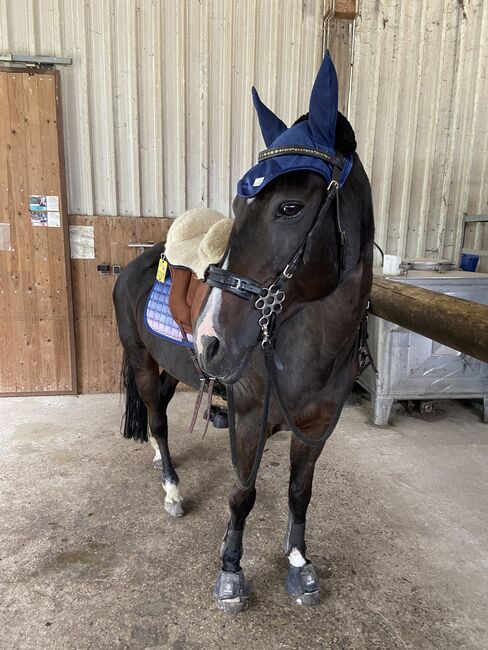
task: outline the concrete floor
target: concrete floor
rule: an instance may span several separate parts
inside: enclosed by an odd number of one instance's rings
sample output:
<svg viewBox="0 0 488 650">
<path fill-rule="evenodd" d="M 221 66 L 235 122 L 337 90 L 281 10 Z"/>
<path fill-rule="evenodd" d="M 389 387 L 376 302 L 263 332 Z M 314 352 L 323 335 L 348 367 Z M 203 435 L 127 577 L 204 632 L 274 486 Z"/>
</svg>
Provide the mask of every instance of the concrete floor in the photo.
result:
<svg viewBox="0 0 488 650">
<path fill-rule="evenodd" d="M 287 513 L 288 434 L 281 433 L 269 443 L 259 477 L 257 504 L 248 522 L 243 565 L 254 591 L 250 609 L 236 618 L 218 612 L 209 593 L 219 568 L 218 549 L 227 519 L 226 497 L 231 479 L 226 431 L 210 429 L 205 440 L 185 432 L 195 399 L 192 393 L 178 392 L 170 408 L 171 441 L 186 500 L 186 517 L 175 521 L 164 514 L 158 474 L 152 468 L 150 447 L 122 440 L 118 432 L 121 408 L 119 396 L 0 399 L 0 648 L 158 648 L 185 649 L 364 648 L 488 648 L 488 527 L 486 487 L 488 476 L 488 428 L 474 411 L 461 403 L 445 402 L 440 415 L 430 423 L 395 409 L 392 426 L 382 430 L 369 424 L 367 405 L 361 402 L 347 408 L 317 467 L 308 530 L 309 553 L 322 580 L 322 604 L 306 609 L 293 604 L 282 588 L 287 565 L 280 549 Z"/>
</svg>

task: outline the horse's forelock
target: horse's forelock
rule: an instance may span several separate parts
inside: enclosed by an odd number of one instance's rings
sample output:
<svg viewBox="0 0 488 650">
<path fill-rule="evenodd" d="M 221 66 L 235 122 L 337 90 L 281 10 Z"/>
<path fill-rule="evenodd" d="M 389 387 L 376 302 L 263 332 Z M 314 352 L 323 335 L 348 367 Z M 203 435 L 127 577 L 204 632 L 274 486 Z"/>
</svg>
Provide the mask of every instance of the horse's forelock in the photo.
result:
<svg viewBox="0 0 488 650">
<path fill-rule="evenodd" d="M 352 126 L 346 117 L 340 112 L 338 112 L 336 126 L 335 139 L 334 148 L 345 156 L 350 156 L 357 150 L 357 144 L 354 131 Z M 309 113 L 306 113 L 298 118 L 293 124 L 293 126 L 309 119 Z"/>
</svg>

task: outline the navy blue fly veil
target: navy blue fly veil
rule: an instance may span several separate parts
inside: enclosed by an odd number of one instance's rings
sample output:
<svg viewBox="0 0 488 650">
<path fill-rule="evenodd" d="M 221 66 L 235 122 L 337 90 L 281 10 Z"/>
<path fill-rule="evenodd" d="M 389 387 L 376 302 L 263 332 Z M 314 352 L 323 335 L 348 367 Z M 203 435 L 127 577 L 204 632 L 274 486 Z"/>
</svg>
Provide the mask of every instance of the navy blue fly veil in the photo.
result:
<svg viewBox="0 0 488 650">
<path fill-rule="evenodd" d="M 290 280 L 301 263 L 308 261 L 313 239 L 324 215 L 335 200 L 335 221 L 340 243 L 340 268 L 338 285 L 343 277 L 347 262 L 347 235 L 341 224 L 338 192 L 344 183 L 352 167 L 352 149 L 348 146 L 346 151 L 336 151 L 336 128 L 338 117 L 338 84 L 336 72 L 328 50 L 316 77 L 311 94 L 308 114 L 288 128 L 261 100 L 253 86 L 253 98 L 263 137 L 267 148 L 259 154 L 258 163 L 246 172 L 237 185 L 237 195 L 245 199 L 253 198 L 275 178 L 293 171 L 310 171 L 319 174 L 326 182 L 327 188 L 321 204 L 304 239 L 288 262 L 278 274 L 270 287 L 264 287 L 256 281 L 213 264 L 207 268 L 205 279 L 208 284 L 248 300 L 258 297 L 254 307 L 263 313 L 259 321 L 265 343 L 270 340 L 270 318 L 281 311 L 285 295 L 282 286 Z"/>
<path fill-rule="evenodd" d="M 252 87 L 252 95 L 261 130 L 267 149 L 260 153 L 258 163 L 245 173 L 237 185 L 237 195 L 247 198 L 253 197 L 277 176 L 291 171 L 306 170 L 316 172 L 323 176 L 327 183 L 331 182 L 333 171 L 333 161 L 338 153 L 334 149 L 338 108 L 338 84 L 336 72 L 328 50 L 317 74 L 310 98 L 308 118 L 288 128 L 285 123 L 262 102 L 256 89 Z M 338 185 L 343 185 L 352 166 L 352 156 L 345 157 Z"/>
</svg>

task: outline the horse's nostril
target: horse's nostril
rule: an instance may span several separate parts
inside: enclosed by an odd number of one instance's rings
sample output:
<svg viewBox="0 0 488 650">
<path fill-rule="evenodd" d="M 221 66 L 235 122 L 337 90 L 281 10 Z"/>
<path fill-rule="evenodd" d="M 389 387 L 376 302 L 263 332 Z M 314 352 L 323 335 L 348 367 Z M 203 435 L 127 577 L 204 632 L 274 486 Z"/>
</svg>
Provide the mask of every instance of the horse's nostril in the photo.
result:
<svg viewBox="0 0 488 650">
<path fill-rule="evenodd" d="M 210 339 L 207 345 L 207 355 L 211 358 L 215 356 L 218 350 L 219 346 L 219 340 L 215 337 L 209 337 Z"/>
<path fill-rule="evenodd" d="M 210 362 L 216 355 L 218 351 L 219 346 L 219 342 L 218 338 L 211 336 L 205 336 L 203 338 L 204 356 L 203 354 L 205 363 Z"/>
</svg>

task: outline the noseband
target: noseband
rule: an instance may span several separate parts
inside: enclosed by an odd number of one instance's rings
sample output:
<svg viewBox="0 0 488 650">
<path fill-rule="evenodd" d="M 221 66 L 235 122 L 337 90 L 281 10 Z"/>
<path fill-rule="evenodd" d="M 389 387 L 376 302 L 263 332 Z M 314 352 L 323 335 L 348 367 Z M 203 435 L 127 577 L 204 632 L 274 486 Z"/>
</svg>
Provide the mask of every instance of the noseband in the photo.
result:
<svg viewBox="0 0 488 650">
<path fill-rule="evenodd" d="M 287 424 L 295 437 L 308 446 L 321 447 L 329 435 L 329 426 L 323 435 L 317 439 L 308 438 L 296 427 L 287 408 L 280 389 L 277 371 L 282 365 L 275 355 L 276 327 L 276 318 L 282 310 L 286 295 L 284 290 L 288 281 L 293 277 L 299 265 L 308 261 L 313 240 L 321 221 L 336 197 L 336 225 L 340 241 L 340 260 L 338 285 L 345 269 L 347 238 L 340 221 L 339 202 L 339 182 L 344 163 L 343 155 L 331 156 L 325 152 L 298 146 L 266 150 L 259 155 L 259 160 L 276 156 L 296 154 L 318 157 L 325 160 L 333 165 L 333 174 L 321 204 L 302 242 L 281 272 L 277 274 L 268 287 L 244 276 L 231 272 L 216 265 L 209 265 L 205 275 L 205 280 L 208 284 L 246 300 L 254 300 L 254 308 L 261 314 L 258 322 L 261 329 L 261 346 L 263 350 L 268 377 L 266 382 L 260 430 L 254 462 L 247 479 L 243 481 L 239 475 L 238 468 L 234 396 L 231 384 L 227 388 L 230 445 L 232 462 L 236 482 L 240 489 L 247 490 L 254 484 L 264 449 L 270 400 L 273 390 Z"/>
<path fill-rule="evenodd" d="M 269 286 L 265 286 L 247 277 L 231 272 L 216 265 L 210 265 L 205 274 L 205 280 L 210 286 L 218 288 L 246 300 L 251 300 L 255 298 L 254 306 L 261 314 L 259 320 L 262 336 L 261 344 L 263 349 L 271 342 L 277 313 L 281 312 L 286 295 L 284 289 L 287 283 L 294 275 L 300 263 L 307 263 L 310 255 L 311 245 L 322 220 L 336 196 L 336 225 L 340 241 L 340 268 L 339 283 L 345 267 L 347 240 L 346 234 L 341 225 L 340 219 L 338 191 L 340 175 L 344 165 L 343 155 L 331 156 L 325 152 L 300 146 L 294 146 L 265 150 L 259 154 L 259 161 L 275 156 L 295 154 L 317 157 L 333 164 L 333 174 L 321 204 L 302 242 L 281 272 L 277 274 Z"/>
</svg>

